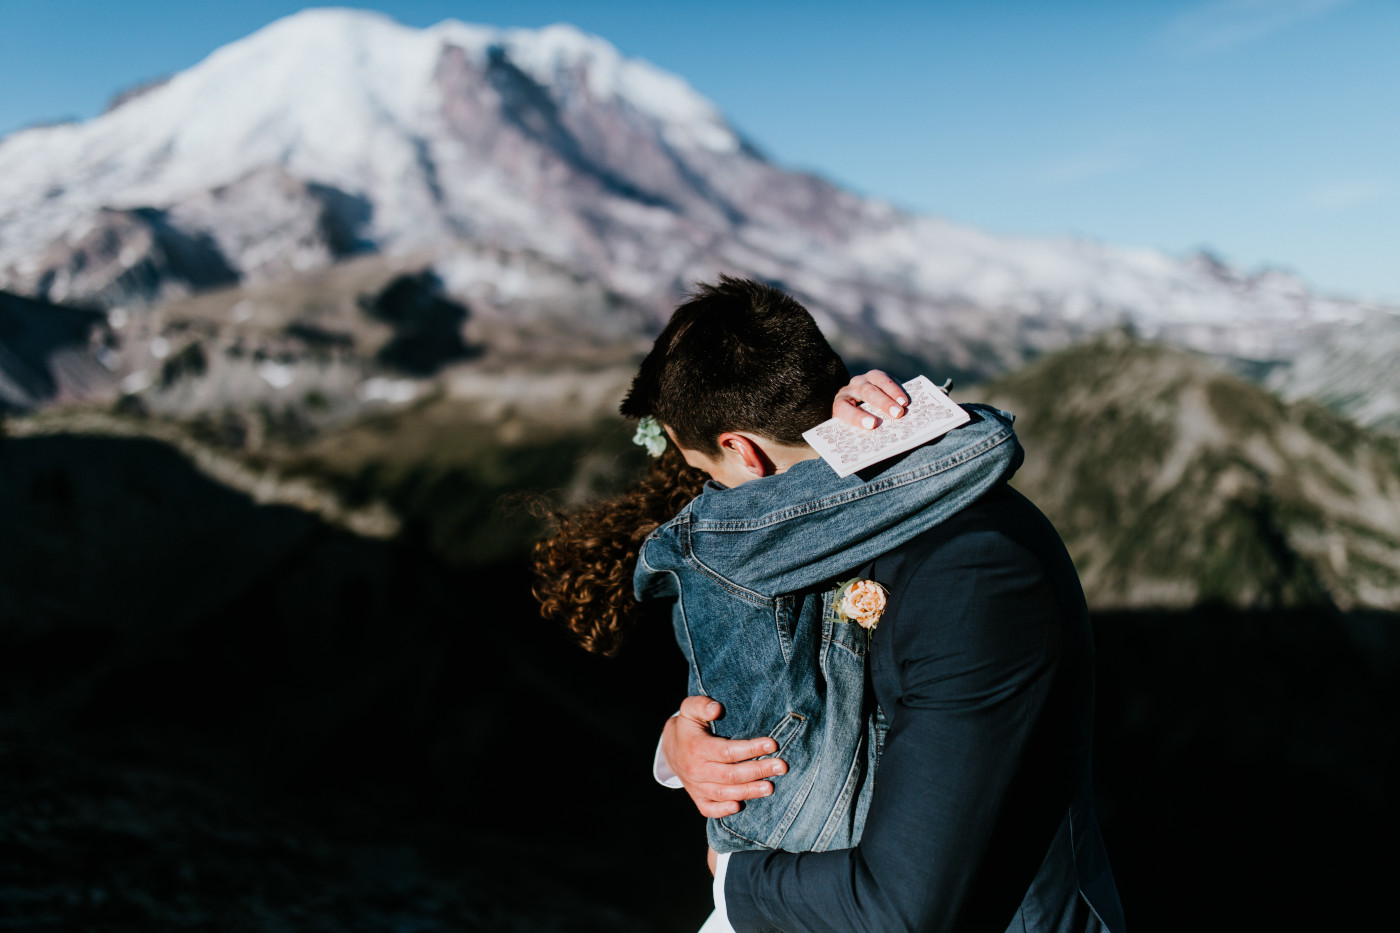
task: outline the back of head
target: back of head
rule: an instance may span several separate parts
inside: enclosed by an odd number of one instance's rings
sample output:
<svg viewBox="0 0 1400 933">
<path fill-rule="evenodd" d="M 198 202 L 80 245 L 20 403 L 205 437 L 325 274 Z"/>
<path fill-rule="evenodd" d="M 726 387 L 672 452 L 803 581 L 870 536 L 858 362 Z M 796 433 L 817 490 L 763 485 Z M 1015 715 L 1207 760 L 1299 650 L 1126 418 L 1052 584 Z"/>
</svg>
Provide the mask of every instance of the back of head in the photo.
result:
<svg viewBox="0 0 1400 933">
<path fill-rule="evenodd" d="M 845 365 L 824 338 L 808 311 L 796 300 L 776 288 L 747 279 L 721 276 L 717 285 L 700 285 L 695 294 L 679 306 L 644 361 L 621 408 L 622 415 L 636 418 L 652 416 L 672 429 L 680 446 L 711 455 L 718 453 L 717 438 L 728 430 L 752 433 L 789 446 L 804 443 L 800 434 L 829 418 L 833 396 L 850 379 Z"/>
</svg>

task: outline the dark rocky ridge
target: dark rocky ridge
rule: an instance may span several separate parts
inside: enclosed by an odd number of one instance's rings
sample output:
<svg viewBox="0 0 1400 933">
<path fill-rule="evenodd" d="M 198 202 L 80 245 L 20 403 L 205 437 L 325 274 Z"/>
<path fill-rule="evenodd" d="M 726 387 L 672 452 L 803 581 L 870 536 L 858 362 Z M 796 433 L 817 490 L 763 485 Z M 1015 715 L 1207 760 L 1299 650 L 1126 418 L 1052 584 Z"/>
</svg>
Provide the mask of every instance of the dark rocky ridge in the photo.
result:
<svg viewBox="0 0 1400 933">
<path fill-rule="evenodd" d="M 56 306 L 0 291 L 0 412 L 29 410 L 49 402 L 71 400 L 102 393 L 110 388 L 114 380 L 100 361 L 101 353 L 112 340 L 105 315 L 94 311 Z"/>
<path fill-rule="evenodd" d="M 703 919 L 703 884 L 672 897 L 632 884 L 637 849 L 645 847 L 648 866 L 691 872 L 699 820 L 650 784 L 645 764 L 684 667 L 662 626 L 618 665 L 591 660 L 531 617 L 527 579 L 520 564 L 450 568 L 410 539 L 396 544 L 361 539 L 286 507 L 261 507 L 205 478 L 172 449 L 153 441 L 69 436 L 0 441 L 0 512 L 8 516 L 0 550 L 0 810 L 0 910 L 26 930 L 72 929 L 75 921 L 110 929 L 378 929 L 407 922 L 418 929 L 654 929 L 663 915 Z M 561 792 L 549 768 L 563 760 L 595 763 L 575 772 L 576 786 Z M 561 725 L 572 737 L 540 744 L 543 723 Z M 642 834 L 646 826 L 672 826 L 671 833 Z"/>
</svg>

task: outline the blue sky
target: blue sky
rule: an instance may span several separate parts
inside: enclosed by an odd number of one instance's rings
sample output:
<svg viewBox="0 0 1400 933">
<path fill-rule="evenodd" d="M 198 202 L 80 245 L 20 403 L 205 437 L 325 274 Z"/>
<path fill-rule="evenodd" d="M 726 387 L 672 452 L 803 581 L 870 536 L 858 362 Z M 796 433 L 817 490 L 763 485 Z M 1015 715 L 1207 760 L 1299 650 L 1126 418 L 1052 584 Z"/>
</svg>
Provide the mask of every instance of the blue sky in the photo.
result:
<svg viewBox="0 0 1400 933">
<path fill-rule="evenodd" d="M 565 20 L 678 74 L 718 103 L 740 130 L 781 164 L 813 170 L 860 192 L 1001 233 L 1067 234 L 1182 253 L 1206 247 L 1248 270 L 1269 264 L 1292 269 L 1326 291 L 1400 301 L 1400 4 L 1392 0 L 1103 0 L 828 3 L 757 0 L 675 4 L 628 2 L 391 2 L 365 5 L 420 27 L 448 17 L 503 26 L 537 26 Z M 45 120 L 94 117 L 117 89 L 190 66 L 215 49 L 307 4 L 281 0 L 80 2 L 73 0 L 0 0 L 0 133 Z"/>
</svg>

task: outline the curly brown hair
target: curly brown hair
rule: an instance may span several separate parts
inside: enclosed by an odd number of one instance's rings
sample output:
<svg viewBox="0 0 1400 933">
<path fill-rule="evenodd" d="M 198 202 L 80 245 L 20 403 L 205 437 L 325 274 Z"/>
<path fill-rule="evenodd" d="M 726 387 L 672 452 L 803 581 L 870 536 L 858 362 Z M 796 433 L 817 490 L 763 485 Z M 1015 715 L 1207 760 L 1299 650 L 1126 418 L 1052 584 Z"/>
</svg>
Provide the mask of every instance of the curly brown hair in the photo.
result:
<svg viewBox="0 0 1400 933">
<path fill-rule="evenodd" d="M 622 495 L 572 513 L 548 512 L 556 526 L 553 534 L 534 548 L 535 594 L 546 618 L 561 620 L 587 650 L 612 656 L 642 611 L 632 594 L 631 580 L 640 546 L 653 529 L 671 518 L 702 489 L 706 474 L 687 466 L 677 446 L 711 455 L 719 453 L 717 438 L 726 431 L 747 431 L 786 444 L 802 443 L 802 433 L 827 418 L 833 397 L 850 376 L 807 310 L 791 296 L 766 283 L 720 275 L 717 284 L 701 284 L 676 310 L 641 364 L 619 412 L 629 418 L 653 417 L 668 428 L 672 441 L 645 478 Z"/>
<path fill-rule="evenodd" d="M 656 527 L 670 519 L 702 490 L 706 474 L 687 465 L 674 444 L 668 444 L 665 453 L 654 461 L 645 477 L 620 495 L 571 512 L 551 511 L 554 532 L 535 546 L 533 563 L 536 582 L 533 590 L 545 618 L 561 621 L 587 651 L 615 656 L 626 633 L 642 612 L 633 595 L 632 576 L 641 544 Z"/>
</svg>

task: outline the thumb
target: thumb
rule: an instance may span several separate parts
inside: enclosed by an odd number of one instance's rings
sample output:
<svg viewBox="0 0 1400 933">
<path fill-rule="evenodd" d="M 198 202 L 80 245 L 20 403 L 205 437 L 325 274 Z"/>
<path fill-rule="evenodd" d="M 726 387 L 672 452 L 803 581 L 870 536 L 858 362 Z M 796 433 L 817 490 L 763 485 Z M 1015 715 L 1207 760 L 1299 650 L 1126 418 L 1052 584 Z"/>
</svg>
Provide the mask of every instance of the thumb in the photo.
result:
<svg viewBox="0 0 1400 933">
<path fill-rule="evenodd" d="M 723 705 L 707 696 L 692 696 L 686 698 L 681 704 L 679 712 L 681 716 L 695 721 L 707 723 L 719 719 L 723 713 Z"/>
</svg>

